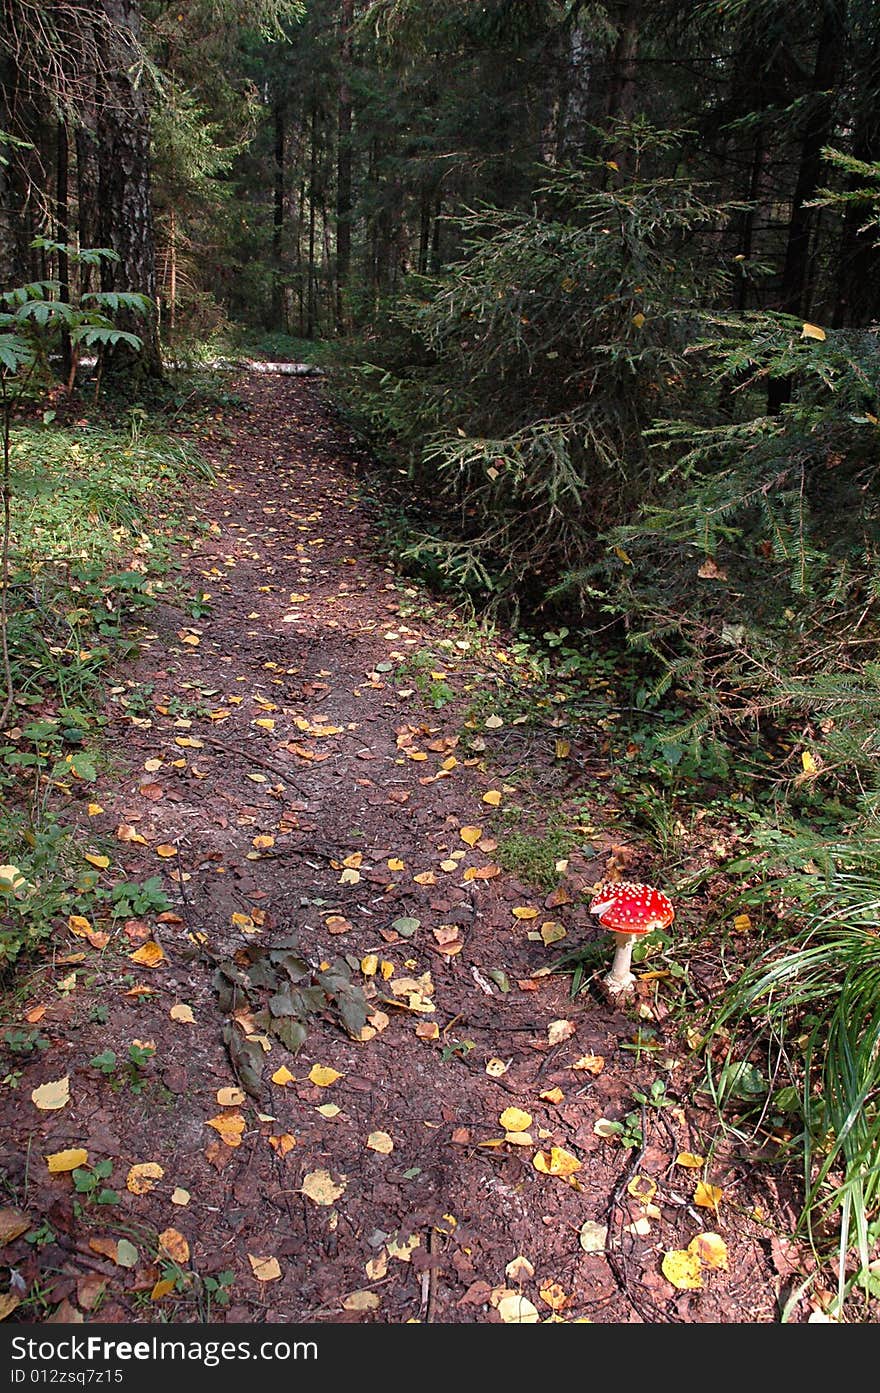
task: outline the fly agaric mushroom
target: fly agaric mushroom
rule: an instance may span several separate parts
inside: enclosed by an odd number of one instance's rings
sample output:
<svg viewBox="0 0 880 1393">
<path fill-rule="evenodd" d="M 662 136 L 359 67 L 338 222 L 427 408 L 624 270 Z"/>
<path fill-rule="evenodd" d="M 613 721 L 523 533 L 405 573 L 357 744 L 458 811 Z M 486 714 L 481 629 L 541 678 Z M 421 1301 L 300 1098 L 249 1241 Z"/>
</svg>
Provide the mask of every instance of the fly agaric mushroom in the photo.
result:
<svg viewBox="0 0 880 1393">
<path fill-rule="evenodd" d="M 632 949 L 635 939 L 657 928 L 665 928 L 673 921 L 675 911 L 670 899 L 662 892 L 648 885 L 625 881 L 605 881 L 598 886 L 590 903 L 589 912 L 598 916 L 600 925 L 614 933 L 616 945 L 612 966 L 602 983 L 610 997 L 616 998 L 630 991 L 636 980 L 630 969 Z"/>
</svg>

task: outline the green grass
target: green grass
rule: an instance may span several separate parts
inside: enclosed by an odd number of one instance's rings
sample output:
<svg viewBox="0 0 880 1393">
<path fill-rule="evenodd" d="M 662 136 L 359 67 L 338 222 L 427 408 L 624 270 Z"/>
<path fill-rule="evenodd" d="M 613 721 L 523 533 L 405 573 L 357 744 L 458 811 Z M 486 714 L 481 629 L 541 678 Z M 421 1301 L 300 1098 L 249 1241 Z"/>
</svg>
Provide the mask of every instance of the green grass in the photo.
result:
<svg viewBox="0 0 880 1393">
<path fill-rule="evenodd" d="M 510 832 L 501 836 L 494 856 L 502 868 L 523 881 L 549 891 L 558 883 L 560 877 L 555 863 L 569 854 L 577 844 L 577 834 L 562 828 L 550 828 L 544 833 Z"/>
<path fill-rule="evenodd" d="M 89 914 L 105 895 L 83 864 L 74 840 L 64 825 L 64 798 L 74 786 L 95 782 L 101 763 L 102 700 L 109 670 L 137 647 L 137 631 L 167 583 L 172 538 L 183 521 L 178 512 L 182 483 L 211 476 L 207 466 L 189 445 L 147 428 L 143 410 L 130 411 L 127 430 L 101 425 L 16 424 L 11 441 L 12 492 L 7 630 L 15 707 L 0 738 L 0 862 L 17 869 L 22 879 L 0 880 L 0 975 L 21 956 L 35 953 L 69 913 Z"/>
<path fill-rule="evenodd" d="M 774 879 L 762 882 L 760 898 L 784 908 L 779 929 L 742 975 L 728 985 L 711 1035 L 727 1030 L 735 1041 L 758 1038 L 764 1059 L 744 1058 L 740 1044 L 729 1046 L 721 1071 L 709 1075 L 720 1106 L 731 1104 L 723 1086 L 733 1070 L 748 1069 L 755 1086 L 753 1111 L 773 1122 L 797 1120 L 792 1146 L 802 1161 L 805 1184 L 800 1228 L 814 1243 L 821 1259 L 838 1258 L 838 1308 L 851 1290 L 880 1296 L 880 1281 L 871 1266 L 880 1229 L 880 941 L 880 835 L 875 827 L 857 840 L 825 846 L 824 865 L 806 862 L 801 842 L 783 843 Z M 759 898 L 753 886 L 744 904 Z"/>
</svg>

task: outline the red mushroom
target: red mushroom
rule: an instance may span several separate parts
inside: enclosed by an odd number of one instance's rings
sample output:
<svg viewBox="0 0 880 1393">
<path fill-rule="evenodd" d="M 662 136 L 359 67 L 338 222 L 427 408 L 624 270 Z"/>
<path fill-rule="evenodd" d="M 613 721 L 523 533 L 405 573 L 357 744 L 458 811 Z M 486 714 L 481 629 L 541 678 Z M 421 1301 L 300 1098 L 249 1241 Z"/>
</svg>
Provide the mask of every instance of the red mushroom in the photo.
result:
<svg viewBox="0 0 880 1393">
<path fill-rule="evenodd" d="M 616 948 L 611 969 L 603 980 L 607 993 L 614 998 L 629 992 L 636 982 L 630 969 L 632 949 L 635 938 L 646 934 L 657 928 L 665 928 L 673 921 L 675 912 L 671 901 L 664 893 L 648 885 L 625 881 L 605 881 L 598 886 L 590 903 L 589 912 L 597 915 L 602 926 L 614 933 Z"/>
</svg>

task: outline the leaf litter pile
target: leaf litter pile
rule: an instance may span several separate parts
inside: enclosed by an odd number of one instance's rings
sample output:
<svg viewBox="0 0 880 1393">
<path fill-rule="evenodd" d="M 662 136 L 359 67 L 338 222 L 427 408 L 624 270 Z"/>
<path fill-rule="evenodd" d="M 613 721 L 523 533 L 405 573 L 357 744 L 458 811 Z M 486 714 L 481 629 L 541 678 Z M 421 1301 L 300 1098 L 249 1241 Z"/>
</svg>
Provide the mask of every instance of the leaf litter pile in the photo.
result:
<svg viewBox="0 0 880 1393">
<path fill-rule="evenodd" d="M 511 658 L 496 635 L 488 646 L 386 565 L 357 486 L 355 451 L 313 382 L 262 376 L 240 384 L 244 406 L 228 414 L 229 448 L 212 447 L 219 483 L 193 500 L 193 534 L 179 561 L 202 606 L 197 614 L 165 604 L 107 698 L 110 756 L 96 786 L 73 790 L 83 856 L 110 884 L 129 886 L 122 912 L 106 924 L 71 915 L 47 964 L 29 976 L 15 1026 L 39 1034 L 41 1048 L 20 1056 L 18 1086 L 0 1089 L 0 1167 L 7 1178 L 0 1216 L 0 1317 L 16 1321 L 448 1322 L 773 1322 L 799 1268 L 784 1238 L 795 1212 L 782 1175 L 751 1168 L 696 1091 L 687 1049 L 644 997 L 613 1008 L 591 984 L 573 996 L 571 972 L 549 971 L 565 948 L 593 951 L 593 980 L 609 965 L 611 944 L 587 912 L 590 889 L 605 874 L 614 839 L 597 810 L 589 844 L 558 860 L 556 886 L 538 889 L 495 860 L 507 808 L 587 796 L 598 767 L 584 735 L 517 726 L 495 709 Z M 655 1049 L 647 1055 L 632 1043 L 654 1013 Z"/>
</svg>

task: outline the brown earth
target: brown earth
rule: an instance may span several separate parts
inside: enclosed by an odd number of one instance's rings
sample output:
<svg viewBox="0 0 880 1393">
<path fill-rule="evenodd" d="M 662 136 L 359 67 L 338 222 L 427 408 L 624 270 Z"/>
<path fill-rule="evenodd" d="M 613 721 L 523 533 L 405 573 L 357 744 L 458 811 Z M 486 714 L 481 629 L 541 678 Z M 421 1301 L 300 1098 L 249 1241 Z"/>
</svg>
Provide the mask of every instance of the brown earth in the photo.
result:
<svg viewBox="0 0 880 1393">
<path fill-rule="evenodd" d="M 111 855 L 106 884 L 161 877 L 174 911 L 60 928 L 53 956 L 25 977 L 10 1023 L 39 1029 L 49 1046 L 15 1061 L 20 1084 L 0 1089 L 0 1158 L 9 1196 L 0 1223 L 0 1284 L 21 1299 L 9 1321 L 490 1323 L 515 1318 L 606 1323 L 774 1323 L 804 1278 L 805 1256 L 786 1239 L 797 1217 L 793 1173 L 755 1161 L 755 1146 L 723 1131 L 664 1002 L 663 976 L 643 978 L 634 1001 L 612 1008 L 597 987 L 608 953 L 582 893 L 616 860 L 630 878 L 653 879 L 651 851 L 622 846 L 590 797 L 607 775 L 596 730 L 571 726 L 552 704 L 542 725 L 501 717 L 512 664 L 503 635 L 485 642 L 455 612 L 385 566 L 369 511 L 358 498 L 356 452 L 313 381 L 260 376 L 240 384 L 246 407 L 228 413 L 217 488 L 193 494 L 193 541 L 178 554 L 191 592 L 210 591 L 210 611 L 198 617 L 167 604 L 107 697 L 109 767 L 76 797 L 83 850 Z M 492 858 L 511 806 L 539 820 L 550 795 L 585 819 L 584 846 L 565 859 L 554 892 L 518 881 Z M 113 1204 L 75 1194 L 70 1172 L 50 1174 L 44 1157 L 77 1147 L 112 1166 Z M 257 1015 L 270 998 L 283 1014 L 302 985 L 312 988 L 305 1044 L 293 1052 L 278 1037 L 290 1015 Z M 692 1290 L 668 1281 L 663 1260 L 704 1235 L 702 1262 L 691 1257 Z M 133 1040 L 155 1047 L 140 1070 L 103 1072 L 88 1061 L 111 1049 L 123 1060 Z M 571 970 L 547 972 L 565 951 L 599 946 L 575 996 Z M 31 1090 L 68 1076 L 70 1101 L 51 1111 L 34 1106 Z M 819 1282 L 789 1303 L 788 1318 L 803 1322 L 821 1307 Z M 630 1147 L 603 1124 L 630 1118 Z M 649 1048 L 637 1045 L 645 1021 L 656 1031 Z M 667 1106 L 649 1101 L 659 1079 Z"/>
</svg>

